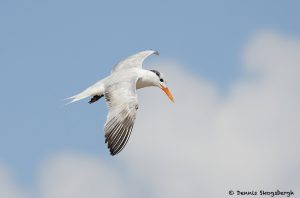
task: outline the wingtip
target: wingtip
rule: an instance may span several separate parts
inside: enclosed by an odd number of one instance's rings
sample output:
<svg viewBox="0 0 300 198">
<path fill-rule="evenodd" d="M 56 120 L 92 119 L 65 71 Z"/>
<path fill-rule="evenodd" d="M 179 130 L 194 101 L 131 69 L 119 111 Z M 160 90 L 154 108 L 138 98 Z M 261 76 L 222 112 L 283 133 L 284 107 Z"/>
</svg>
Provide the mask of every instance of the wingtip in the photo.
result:
<svg viewBox="0 0 300 198">
<path fill-rule="evenodd" d="M 159 51 L 152 49 L 148 50 L 153 52 L 152 53 L 158 56 L 160 55 Z"/>
</svg>

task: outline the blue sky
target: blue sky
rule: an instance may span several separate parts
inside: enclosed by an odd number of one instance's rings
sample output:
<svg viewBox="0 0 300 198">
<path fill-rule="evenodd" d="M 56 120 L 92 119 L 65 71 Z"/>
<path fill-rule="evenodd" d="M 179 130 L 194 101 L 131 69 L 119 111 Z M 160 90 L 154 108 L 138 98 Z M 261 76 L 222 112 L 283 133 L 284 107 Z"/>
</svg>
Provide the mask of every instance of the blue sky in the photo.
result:
<svg viewBox="0 0 300 198">
<path fill-rule="evenodd" d="M 102 128 L 106 118 L 106 107 L 104 102 L 92 105 L 87 104 L 87 101 L 65 107 L 63 99 L 74 94 L 107 75 L 115 63 L 127 56 L 144 49 L 156 49 L 162 54 L 159 58 L 176 60 L 185 64 L 185 69 L 215 84 L 221 92 L 225 92 L 242 75 L 241 62 L 241 51 L 251 36 L 257 31 L 270 30 L 300 38 L 300 26 L 299 1 L 199 1 L 69 1 L 65 0 L 39 1 L 22 1 L 0 0 L 0 87 L 2 94 L 0 106 L 0 162 L 10 167 L 15 174 L 16 180 L 25 186 L 35 185 L 35 171 L 41 161 L 64 150 L 70 150 L 97 155 L 105 160 L 110 158 L 104 144 Z"/>
</svg>

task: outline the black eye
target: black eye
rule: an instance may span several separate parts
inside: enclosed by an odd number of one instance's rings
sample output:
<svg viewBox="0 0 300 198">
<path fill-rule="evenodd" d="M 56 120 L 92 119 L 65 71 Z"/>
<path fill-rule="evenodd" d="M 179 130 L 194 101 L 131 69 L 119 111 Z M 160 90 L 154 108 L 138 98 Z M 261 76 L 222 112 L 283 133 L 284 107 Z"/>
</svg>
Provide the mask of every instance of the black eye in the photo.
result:
<svg viewBox="0 0 300 198">
<path fill-rule="evenodd" d="M 164 82 L 164 80 L 162 79 L 160 79 L 160 82 Z"/>
</svg>

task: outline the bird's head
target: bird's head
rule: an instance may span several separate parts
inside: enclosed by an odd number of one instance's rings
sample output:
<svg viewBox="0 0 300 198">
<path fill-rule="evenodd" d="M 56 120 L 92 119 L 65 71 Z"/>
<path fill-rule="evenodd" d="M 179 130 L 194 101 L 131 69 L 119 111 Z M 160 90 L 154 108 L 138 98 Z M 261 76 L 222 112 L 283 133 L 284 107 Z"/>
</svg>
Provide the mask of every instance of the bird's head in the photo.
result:
<svg viewBox="0 0 300 198">
<path fill-rule="evenodd" d="M 166 81 L 164 78 L 162 73 L 156 70 L 149 70 L 155 74 L 154 79 L 154 85 L 162 89 L 166 94 L 172 102 L 174 102 L 174 98 L 170 91 L 169 90 L 167 86 Z"/>
</svg>

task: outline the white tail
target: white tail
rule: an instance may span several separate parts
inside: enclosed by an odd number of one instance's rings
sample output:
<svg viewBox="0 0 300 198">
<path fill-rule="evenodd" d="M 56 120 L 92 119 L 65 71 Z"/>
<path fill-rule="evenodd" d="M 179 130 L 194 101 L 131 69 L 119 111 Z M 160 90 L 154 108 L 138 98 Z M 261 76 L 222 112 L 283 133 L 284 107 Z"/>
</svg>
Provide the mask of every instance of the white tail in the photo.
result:
<svg viewBox="0 0 300 198">
<path fill-rule="evenodd" d="M 66 104 L 66 105 L 70 104 L 74 102 L 78 101 L 90 96 L 90 95 L 86 93 L 84 91 L 80 93 L 71 97 L 64 99 L 67 100 L 72 100 L 70 101 Z"/>
<path fill-rule="evenodd" d="M 65 99 L 66 100 L 72 100 L 70 101 L 65 105 L 67 105 L 77 101 L 81 100 L 85 98 L 90 97 L 97 95 L 103 95 L 104 91 L 104 87 L 101 82 L 100 84 L 99 82 L 95 84 L 88 88 L 82 92 L 78 94 Z"/>
</svg>

